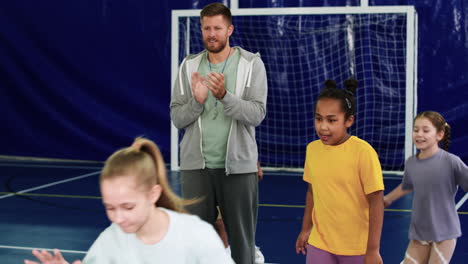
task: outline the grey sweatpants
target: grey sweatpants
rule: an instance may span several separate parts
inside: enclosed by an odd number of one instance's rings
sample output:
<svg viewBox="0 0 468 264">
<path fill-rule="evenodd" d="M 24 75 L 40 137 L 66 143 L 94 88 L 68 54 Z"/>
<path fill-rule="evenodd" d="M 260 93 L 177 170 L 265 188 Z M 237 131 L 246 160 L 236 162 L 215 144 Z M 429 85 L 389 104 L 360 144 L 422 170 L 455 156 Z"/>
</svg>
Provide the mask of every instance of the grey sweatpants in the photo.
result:
<svg viewBox="0 0 468 264">
<path fill-rule="evenodd" d="M 201 198 L 200 202 L 190 206 L 187 208 L 189 212 L 199 216 L 202 219 L 212 224 L 216 221 L 218 214 L 216 206 L 219 206 L 228 236 L 230 244 L 232 257 L 237 264 L 253 264 L 255 257 L 255 235 L 258 207 L 258 182 L 257 173 L 239 174 L 226 175 L 224 169 L 207 169 L 198 170 L 189 170 L 181 171 L 181 180 L 182 196 L 187 199 L 194 198 Z"/>
</svg>

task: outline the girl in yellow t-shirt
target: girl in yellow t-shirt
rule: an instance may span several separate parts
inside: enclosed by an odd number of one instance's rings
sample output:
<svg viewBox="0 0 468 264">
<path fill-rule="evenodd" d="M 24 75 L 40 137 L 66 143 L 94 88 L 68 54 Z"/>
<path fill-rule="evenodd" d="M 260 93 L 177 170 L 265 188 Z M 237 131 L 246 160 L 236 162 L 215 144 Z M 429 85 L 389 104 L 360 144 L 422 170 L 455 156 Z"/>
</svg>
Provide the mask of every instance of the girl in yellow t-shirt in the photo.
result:
<svg viewBox="0 0 468 264">
<path fill-rule="evenodd" d="M 315 107 L 315 129 L 319 139 L 308 144 L 307 148 L 303 179 L 308 183 L 308 190 L 306 194 L 306 206 L 303 219 L 302 229 L 297 239 L 296 246 L 296 253 L 307 254 L 306 263 L 334 264 L 343 263 L 357 264 L 368 263 L 376 264 L 383 263 L 379 251 L 381 232 L 383 220 L 383 180 L 381 166 L 376 152 L 367 142 L 349 134 L 346 130 L 353 124 L 355 117 L 356 104 L 354 96 L 358 82 L 354 80 L 344 81 L 345 89 L 337 89 L 335 81 L 327 80 L 324 88 L 318 97 Z"/>
</svg>

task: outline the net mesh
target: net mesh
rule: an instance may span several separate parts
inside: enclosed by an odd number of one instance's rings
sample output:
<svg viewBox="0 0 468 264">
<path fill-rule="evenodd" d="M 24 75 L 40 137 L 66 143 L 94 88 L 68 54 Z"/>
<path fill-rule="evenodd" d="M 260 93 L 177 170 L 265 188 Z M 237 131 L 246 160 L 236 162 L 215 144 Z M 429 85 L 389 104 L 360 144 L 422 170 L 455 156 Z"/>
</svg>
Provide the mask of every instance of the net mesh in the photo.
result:
<svg viewBox="0 0 468 264">
<path fill-rule="evenodd" d="M 359 86 L 356 94 L 357 108 L 356 120 L 349 132 L 369 142 L 377 151 L 384 170 L 402 170 L 404 165 L 406 84 L 406 14 L 402 13 L 393 14 L 369 14 L 285 15 L 233 16 L 234 32 L 230 39 L 231 46 L 240 46 L 252 52 L 259 52 L 266 68 L 268 79 L 267 117 L 257 129 L 256 137 L 259 148 L 259 158 L 263 166 L 278 168 L 302 168 L 304 164 L 306 145 L 317 138 L 314 128 L 314 103 L 326 79 L 334 79 L 341 87 L 344 80 L 353 77 L 359 81 Z M 189 54 L 198 53 L 204 49 L 201 35 L 199 17 L 179 17 L 179 61 Z"/>
</svg>

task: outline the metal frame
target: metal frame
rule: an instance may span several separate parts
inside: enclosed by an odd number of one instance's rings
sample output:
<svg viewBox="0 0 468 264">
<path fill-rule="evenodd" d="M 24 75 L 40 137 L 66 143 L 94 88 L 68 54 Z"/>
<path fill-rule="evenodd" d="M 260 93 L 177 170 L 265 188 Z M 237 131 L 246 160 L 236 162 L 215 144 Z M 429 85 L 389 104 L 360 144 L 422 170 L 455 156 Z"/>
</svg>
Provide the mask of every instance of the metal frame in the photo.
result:
<svg viewBox="0 0 468 264">
<path fill-rule="evenodd" d="M 280 8 L 238 8 L 238 1 L 231 1 L 231 11 L 233 16 L 250 16 L 254 15 L 258 16 L 267 15 L 311 15 L 315 14 L 319 15 L 328 14 L 360 14 L 383 13 L 405 13 L 407 16 L 407 23 L 406 27 L 407 31 L 406 54 L 406 86 L 405 147 L 405 160 L 415 153 L 411 137 L 413 119 L 417 110 L 417 59 L 418 35 L 417 14 L 414 6 L 368 6 L 368 0 L 362 0 L 361 6 L 341 7 Z M 192 9 L 188 10 L 172 10 L 171 35 L 171 91 L 177 77 L 179 62 L 179 47 L 178 43 L 179 29 L 179 17 L 188 17 L 199 16 L 201 10 L 197 9 Z M 171 123 L 171 170 L 175 171 L 179 170 L 179 137 L 178 129 Z M 391 171 L 386 173 L 402 174 L 402 171 Z"/>
</svg>

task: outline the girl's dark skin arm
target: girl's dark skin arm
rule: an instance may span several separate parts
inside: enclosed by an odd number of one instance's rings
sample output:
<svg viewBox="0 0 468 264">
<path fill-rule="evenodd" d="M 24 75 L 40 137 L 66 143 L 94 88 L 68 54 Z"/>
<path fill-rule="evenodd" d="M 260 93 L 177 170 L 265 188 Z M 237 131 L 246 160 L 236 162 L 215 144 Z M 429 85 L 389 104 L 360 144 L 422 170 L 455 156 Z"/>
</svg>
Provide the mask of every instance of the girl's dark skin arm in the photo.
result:
<svg viewBox="0 0 468 264">
<path fill-rule="evenodd" d="M 308 184 L 308 189 L 306 195 L 306 205 L 303 218 L 302 228 L 296 242 L 296 253 L 299 254 L 300 252 L 304 255 L 306 254 L 306 250 L 310 233 L 312 229 L 312 212 L 314 205 L 313 197 L 313 193 L 311 184 Z"/>
<path fill-rule="evenodd" d="M 365 264 L 379 264 L 384 263 L 382 259 L 379 252 L 380 246 L 381 232 L 383 224 L 383 213 L 384 209 L 383 196 L 383 191 L 377 191 L 367 195 L 367 199 L 369 203 L 369 233 L 366 253 L 364 261 Z"/>
</svg>

